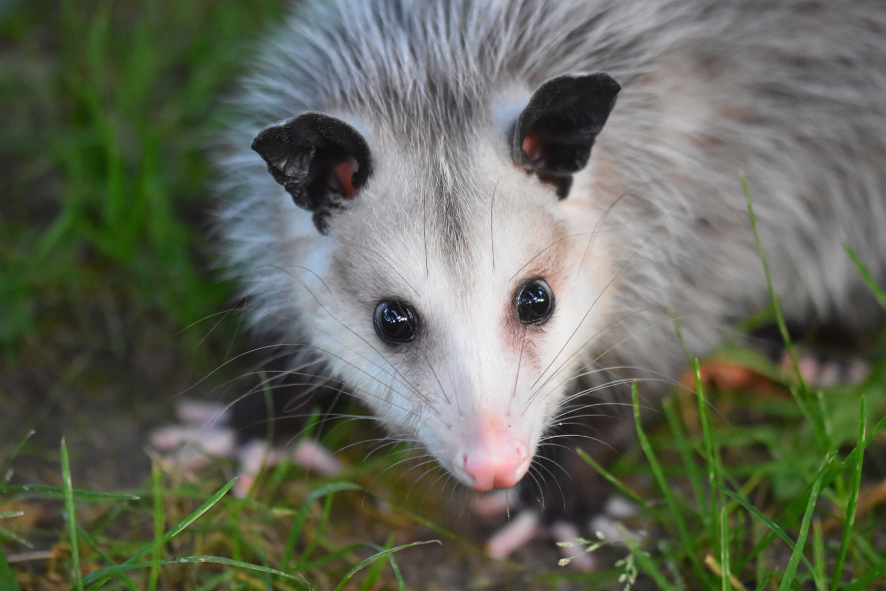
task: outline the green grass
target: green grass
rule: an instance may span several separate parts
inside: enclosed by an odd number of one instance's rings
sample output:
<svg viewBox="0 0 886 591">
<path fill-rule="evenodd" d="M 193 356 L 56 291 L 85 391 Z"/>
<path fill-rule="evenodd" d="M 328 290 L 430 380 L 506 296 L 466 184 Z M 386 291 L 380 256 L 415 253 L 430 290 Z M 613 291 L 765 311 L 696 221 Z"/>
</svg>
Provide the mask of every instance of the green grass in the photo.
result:
<svg viewBox="0 0 886 591">
<path fill-rule="evenodd" d="M 633 392 L 639 444 L 609 468 L 590 463 L 638 506 L 639 515 L 621 522 L 624 539 L 586 542 L 595 553 L 605 548 L 620 561 L 606 571 L 584 575 L 570 572 L 552 561 L 549 569 L 531 574 L 532 589 L 585 581 L 587 589 L 626 589 L 650 579 L 661 589 L 813 589 L 823 591 L 877 589 L 886 584 L 883 509 L 863 500 L 872 475 L 883 478 L 883 435 L 886 360 L 880 359 L 870 380 L 858 388 L 837 388 L 821 393 L 823 416 L 834 448 L 819 450 L 816 429 L 799 409 L 790 414 L 782 402 L 796 404 L 786 388 L 781 396 L 705 391 L 696 362 L 697 392 L 675 392 L 665 403 L 666 421 L 651 428 L 640 422 L 637 388 Z M 415 502 L 426 489 L 412 490 L 406 469 L 390 457 L 359 463 L 340 478 L 322 479 L 287 464 L 264 470 L 247 499 L 231 498 L 222 476 L 230 467 L 223 461 L 201 471 L 198 482 L 165 471 L 157 461 L 150 481 L 131 494 L 76 490 L 63 441 L 59 465 L 63 486 L 0 486 L 0 552 L 24 552 L 28 539 L 53 537 L 54 558 L 43 570 L 0 561 L 0 589 L 52 587 L 46 581 L 65 580 L 68 588 L 139 589 L 391 589 L 410 588 L 400 566 L 410 566 L 415 583 L 414 544 L 441 540 L 453 568 L 461 568 L 466 556 L 477 559 L 483 553 L 476 545 L 447 531 L 438 519 L 416 516 L 430 509 Z M 63 516 L 59 529 L 50 532 L 17 528 L 16 521 L 37 508 Z M 740 416 L 748 407 L 760 413 L 753 422 L 731 422 L 730 411 Z M 13 466 L 27 458 L 5 457 L 2 465 Z M 864 471 L 866 461 L 880 462 L 880 469 Z M 8 506 L 24 501 L 25 511 L 6 510 Z M 381 511 L 368 499 L 380 498 L 386 508 Z M 839 412 L 855 418 L 832 422 Z M 504 565 L 517 572 L 520 565 Z"/>
<path fill-rule="evenodd" d="M 815 590 L 864 589 L 874 581 L 886 582 L 886 550 L 870 536 L 885 525 L 881 517 L 866 515 L 864 528 L 856 522 L 856 511 L 862 479 L 862 453 L 886 425 L 886 416 L 871 427 L 864 394 L 859 398 L 856 419 L 857 436 L 853 447 L 836 446 L 823 455 L 808 450 L 808 438 L 795 448 L 796 442 L 781 442 L 765 451 L 753 452 L 754 459 L 738 465 L 723 461 L 722 457 L 760 443 L 751 428 L 745 437 L 734 424 L 715 427 L 708 400 L 704 394 L 696 365 L 699 424 L 694 425 L 700 436 L 687 438 L 686 425 L 670 422 L 670 441 L 663 437 L 654 447 L 640 423 L 636 387 L 633 395 L 640 445 L 656 484 L 668 511 L 653 510 L 649 497 L 638 505 L 647 518 L 656 523 L 659 534 L 666 531 L 677 543 L 658 546 L 664 550 L 650 558 L 648 549 L 632 542 L 627 549 L 637 557 L 639 568 L 655 580 L 661 588 L 726 589 L 766 589 L 768 584 L 779 583 L 778 590 L 794 589 L 796 584 L 812 584 Z M 751 500 L 755 492 L 772 486 L 771 479 L 776 472 L 802 481 L 801 489 L 786 497 L 772 496 L 761 509 Z M 821 540 L 816 552 L 807 543 L 813 517 L 820 520 L 830 516 L 842 518 L 843 528 L 828 536 L 826 547 Z M 658 458 L 664 452 L 679 458 L 677 451 L 691 449 L 690 464 L 667 465 L 668 476 Z M 692 490 L 693 468 L 697 463 L 707 469 L 708 481 Z M 684 564 L 685 570 L 677 579 L 666 574 L 666 564 Z M 849 554 L 855 557 L 850 575 L 845 577 L 844 565 Z M 815 470 L 798 470 L 798 464 L 820 462 Z M 883 392 L 877 395 L 882 409 Z M 770 462 L 756 460 L 769 455 Z M 606 478 L 617 479 L 607 470 Z M 783 428 L 785 440 L 790 427 Z M 791 557 L 781 565 L 787 553 Z"/>
<path fill-rule="evenodd" d="M 26 510 L 0 513 L 0 518 L 16 519 L 39 507 L 62 514 L 64 526 L 55 535 L 54 554 L 59 558 L 42 573 L 9 566 L 0 547 L 0 590 L 53 587 L 49 581 L 67 580 L 73 589 L 123 588 L 132 589 L 209 589 L 222 588 L 261 589 L 343 589 L 348 582 L 364 580 L 360 589 L 370 589 L 382 576 L 392 579 L 394 588 L 405 588 L 395 554 L 409 548 L 439 541 L 431 539 L 394 544 L 397 536 L 385 534 L 386 544 L 353 541 L 353 527 L 377 511 L 366 501 L 365 488 L 349 481 L 348 477 L 365 481 L 373 475 L 371 463 L 332 481 L 307 477 L 303 471 L 284 463 L 256 485 L 266 493 L 239 500 L 228 495 L 237 478 L 215 490 L 218 474 L 206 474 L 198 487 L 164 473 L 156 462 L 151 482 L 134 494 L 107 493 L 74 489 L 66 444 L 62 440 L 60 457 L 61 487 L 0 485 L 0 506 L 16 499 L 27 499 Z M 0 541 L 6 539 L 27 546 L 27 537 L 47 532 L 0 530 Z M 330 514 L 334 509 L 340 518 L 330 527 Z M 8 456 L 6 462 L 13 465 L 17 458 Z M 409 515 L 396 513 L 402 523 Z"/>
<path fill-rule="evenodd" d="M 246 500 L 229 495 L 231 465 L 221 459 L 190 480 L 156 462 L 150 479 L 129 493 L 79 490 L 66 445 L 48 450 L 23 437 L 0 441 L 0 590 L 41 589 L 400 589 L 423 563 L 417 543 L 440 538 L 453 569 L 470 567 L 494 580 L 520 580 L 522 587 L 620 589 L 652 580 L 662 589 L 813 589 L 826 591 L 886 588 L 886 547 L 883 508 L 864 493 L 886 475 L 886 454 L 880 432 L 886 408 L 886 357 L 882 342 L 869 379 L 859 386 L 818 391 L 746 351 L 726 348 L 714 355 L 751 367 L 779 383 L 776 393 L 718 391 L 699 384 L 695 393 L 674 392 L 663 404 L 662 422 L 638 426 L 638 445 L 609 467 L 588 462 L 639 508 L 639 516 L 623 521 L 624 532 L 647 531 L 645 538 L 588 542 L 595 552 L 608 553 L 612 567 L 596 574 L 575 573 L 556 564 L 526 574 L 521 564 L 488 562 L 477 544 L 453 534 L 432 493 L 423 503 L 429 481 L 412 488 L 410 474 L 391 457 L 359 462 L 340 479 L 322 479 L 287 464 L 265 470 Z M 278 0 L 111 1 L 30 0 L 0 4 L 0 312 L 0 379 L 24 367 L 35 373 L 58 373 L 57 396 L 65 396 L 78 373 L 67 366 L 43 365 L 45 356 L 66 359 L 83 348 L 98 350 L 81 390 L 101 390 L 109 382 L 101 363 L 110 358 L 127 369 L 139 342 L 179 352 L 178 340 L 187 342 L 182 381 L 193 384 L 223 362 L 237 322 L 228 318 L 197 348 L 211 327 L 184 328 L 227 307 L 231 289 L 211 272 L 205 235 L 212 173 L 206 155 L 222 100 L 243 68 L 250 41 L 282 13 Z M 48 479 L 7 485 L 7 477 L 49 456 L 56 464 Z M 849 255 L 882 303 L 886 298 L 850 251 Z M 49 549 L 51 559 L 6 561 Z M 767 317 L 781 318 L 775 299 Z M 0 412 L 7 401 L 0 381 Z M 100 431 L 106 426 L 99 417 L 91 427 Z"/>
<path fill-rule="evenodd" d="M 197 0 L 190 2 L 96 0 L 91 2 L 30 0 L 0 14 L 0 127 L 1 180 L 0 231 L 0 302 L 0 342 L 11 355 L 30 333 L 51 330 L 57 314 L 72 314 L 74 324 L 89 324 L 89 311 L 131 299 L 137 309 L 162 313 L 169 325 L 181 328 L 225 306 L 231 289 L 207 271 L 207 251 L 201 233 L 207 228 L 206 212 L 210 210 L 209 187 L 213 175 L 206 158 L 221 100 L 242 67 L 249 40 L 281 12 L 281 3 L 270 0 Z"/>
<path fill-rule="evenodd" d="M 857 512 L 862 483 L 865 452 L 886 426 L 886 358 L 876 362 L 871 378 L 863 385 L 815 392 L 803 381 L 770 279 L 764 246 L 759 237 L 750 194 L 742 177 L 750 215 L 770 293 L 772 308 L 796 374 L 784 383 L 795 404 L 772 409 L 764 419 L 744 425 L 729 422 L 728 411 L 713 413 L 711 407 L 726 406 L 705 395 L 698 361 L 693 362 L 698 412 L 681 421 L 675 408 L 686 403 L 686 396 L 674 395 L 663 403 L 668 425 L 654 446 L 641 421 L 637 387 L 632 388 L 638 443 L 649 468 L 629 469 L 628 476 L 649 470 L 654 480 L 653 494 L 663 497 L 665 512 L 646 495 L 642 501 L 617 477 L 618 465 L 609 471 L 586 457 L 589 464 L 635 502 L 646 518 L 675 543 L 660 544 L 656 553 L 634 541 L 626 540 L 633 564 L 664 589 L 776 589 L 783 591 L 808 588 L 822 590 L 886 588 L 886 545 L 875 534 L 886 527 L 882 511 L 870 511 L 861 524 Z M 848 247 L 846 251 L 880 302 L 886 304 L 884 293 Z M 762 411 L 770 404 L 748 392 L 749 400 L 729 400 L 729 407 L 739 403 Z M 828 517 L 843 524 L 825 537 L 821 523 Z M 883 448 L 868 453 L 878 460 L 882 486 Z M 666 565 L 683 565 L 677 576 L 669 575 Z M 658 458 L 663 454 L 671 454 L 672 463 L 665 467 Z M 764 505 L 752 500 L 759 492 L 767 492 Z M 875 401 L 874 421 L 868 414 L 868 400 Z M 812 547 L 809 546 L 810 527 L 814 524 Z M 776 368 L 764 373 L 777 376 Z"/>
</svg>

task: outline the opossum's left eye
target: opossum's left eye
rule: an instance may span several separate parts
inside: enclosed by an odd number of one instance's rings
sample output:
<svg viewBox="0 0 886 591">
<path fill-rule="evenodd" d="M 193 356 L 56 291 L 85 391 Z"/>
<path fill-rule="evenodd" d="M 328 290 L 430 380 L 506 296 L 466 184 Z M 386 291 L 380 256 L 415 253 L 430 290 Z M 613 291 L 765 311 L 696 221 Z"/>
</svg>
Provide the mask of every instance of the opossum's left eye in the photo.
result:
<svg viewBox="0 0 886 591">
<path fill-rule="evenodd" d="M 415 338 L 416 324 L 416 317 L 410 305 L 401 301 L 385 301 L 378 304 L 374 313 L 374 326 L 378 335 L 382 340 L 394 344 L 410 343 Z"/>
<path fill-rule="evenodd" d="M 542 324 L 549 319 L 554 309 L 555 302 L 553 292 L 547 282 L 540 278 L 529 281 L 520 288 L 515 299 L 515 307 L 520 322 L 527 326 Z"/>
</svg>

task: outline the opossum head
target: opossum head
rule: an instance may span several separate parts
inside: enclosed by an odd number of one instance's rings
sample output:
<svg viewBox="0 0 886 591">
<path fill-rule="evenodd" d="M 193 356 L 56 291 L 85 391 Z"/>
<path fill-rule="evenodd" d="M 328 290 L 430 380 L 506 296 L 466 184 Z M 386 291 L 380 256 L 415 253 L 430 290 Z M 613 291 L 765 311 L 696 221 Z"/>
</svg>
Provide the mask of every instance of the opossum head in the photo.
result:
<svg viewBox="0 0 886 591">
<path fill-rule="evenodd" d="M 589 342 L 602 326 L 594 307 L 603 307 L 610 270 L 597 253 L 605 248 L 594 232 L 601 213 L 588 194 L 592 174 L 586 170 L 592 145 L 613 107 L 619 86 L 609 75 L 581 73 L 554 77 L 529 94 L 503 130 L 494 106 L 472 119 L 470 128 L 448 129 L 414 120 L 409 128 L 379 123 L 359 113 L 341 118 L 323 113 L 306 113 L 262 131 L 253 144 L 276 180 L 291 194 L 296 205 L 311 212 L 317 229 L 317 254 L 309 273 L 299 273 L 292 296 L 310 344 L 324 353 L 333 371 L 396 432 L 419 441 L 456 479 L 477 490 L 511 487 L 523 478 L 546 429 L 555 423 L 564 392 Z M 294 267 L 305 261 L 286 261 Z"/>
</svg>

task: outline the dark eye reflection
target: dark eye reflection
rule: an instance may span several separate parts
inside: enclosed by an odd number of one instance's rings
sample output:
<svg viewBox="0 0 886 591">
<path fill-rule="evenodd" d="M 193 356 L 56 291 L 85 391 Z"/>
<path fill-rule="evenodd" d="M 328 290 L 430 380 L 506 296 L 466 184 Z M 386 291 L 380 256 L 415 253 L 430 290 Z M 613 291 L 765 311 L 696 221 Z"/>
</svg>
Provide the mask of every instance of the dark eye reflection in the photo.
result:
<svg viewBox="0 0 886 591">
<path fill-rule="evenodd" d="M 555 301 L 553 292 L 547 282 L 539 278 L 530 281 L 523 285 L 518 292 L 515 301 L 515 308 L 520 322 L 528 326 L 541 324 L 547 321 L 553 313 Z"/>
<path fill-rule="evenodd" d="M 381 339 L 391 344 L 403 344 L 414 340 L 417 324 L 415 313 L 410 305 L 401 301 L 392 300 L 379 303 L 374 311 L 374 325 L 376 332 Z"/>
</svg>

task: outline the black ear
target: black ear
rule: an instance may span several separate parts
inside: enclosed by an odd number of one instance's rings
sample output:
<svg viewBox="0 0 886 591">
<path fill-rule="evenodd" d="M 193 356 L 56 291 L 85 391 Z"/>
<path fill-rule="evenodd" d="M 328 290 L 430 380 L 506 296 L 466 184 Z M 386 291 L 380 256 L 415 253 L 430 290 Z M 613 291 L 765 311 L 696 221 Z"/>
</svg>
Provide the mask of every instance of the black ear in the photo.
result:
<svg viewBox="0 0 886 591">
<path fill-rule="evenodd" d="M 322 113 L 308 112 L 260 131 L 251 146 L 267 163 L 269 172 L 291 195 L 296 205 L 313 213 L 313 220 L 320 233 L 327 234 L 329 217 L 337 210 L 342 208 L 368 180 L 372 168 L 370 151 L 367 142 L 353 127 L 338 119 Z"/>
<path fill-rule="evenodd" d="M 572 181 L 572 175 L 586 166 L 596 137 L 602 129 L 613 107 L 621 87 L 612 77 L 604 73 L 582 73 L 564 74 L 550 79 L 538 88 L 520 115 L 515 126 L 512 147 L 512 158 L 515 164 L 533 171 L 543 180 L 556 185 L 560 199 L 567 197 Z"/>
</svg>

